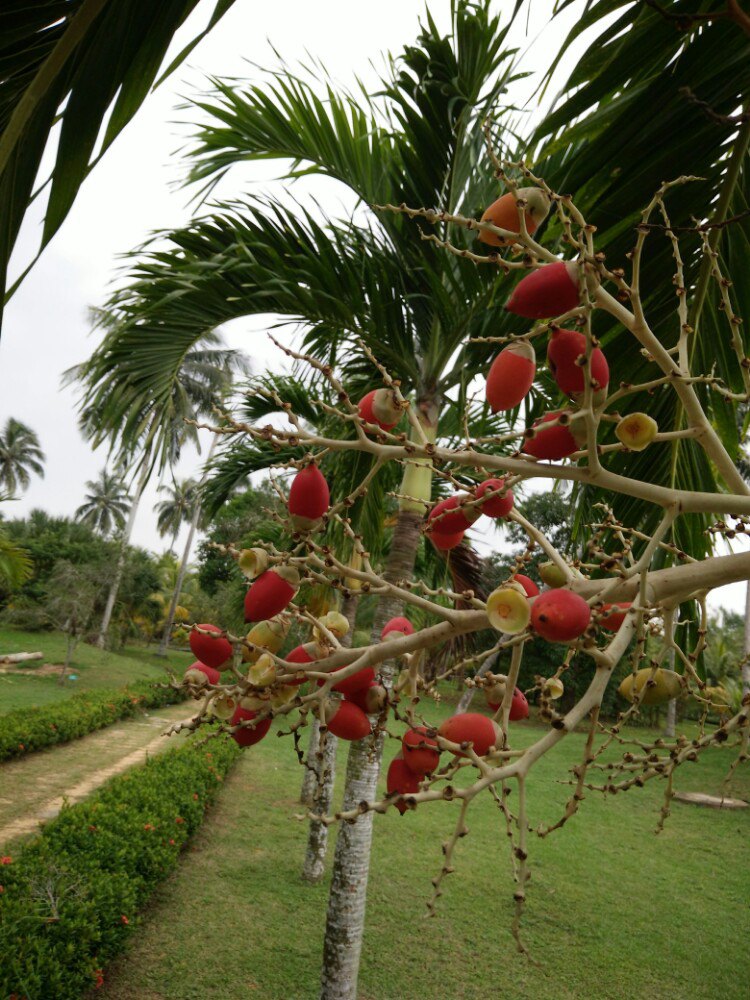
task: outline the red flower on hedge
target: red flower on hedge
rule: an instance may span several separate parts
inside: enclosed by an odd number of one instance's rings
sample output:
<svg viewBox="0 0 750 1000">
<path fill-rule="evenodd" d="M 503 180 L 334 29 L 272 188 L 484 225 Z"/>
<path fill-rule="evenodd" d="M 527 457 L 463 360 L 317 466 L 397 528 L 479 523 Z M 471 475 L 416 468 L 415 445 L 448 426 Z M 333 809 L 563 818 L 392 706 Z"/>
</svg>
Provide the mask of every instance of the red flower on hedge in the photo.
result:
<svg viewBox="0 0 750 1000">
<path fill-rule="evenodd" d="M 145 823 L 143 827 L 144 830 L 149 831 L 154 830 L 155 828 L 152 824 L 148 823 Z"/>
<path fill-rule="evenodd" d="M 12 863 L 12 857 L 10 856 L 3 856 L 1 857 L 0 858 L 0 865 L 8 865 Z"/>
<path fill-rule="evenodd" d="M 184 819 L 182 817 L 178 816 L 174 819 L 177 824 L 181 824 L 184 823 Z"/>
<path fill-rule="evenodd" d="M 171 846 L 175 846 L 176 844 L 175 840 L 171 838 L 170 837 L 169 843 Z"/>
<path fill-rule="evenodd" d="M 125 915 L 121 915 L 121 922 L 124 926 L 129 924 L 129 920 L 127 916 Z"/>
<path fill-rule="evenodd" d="M 196 802 L 199 798 L 199 797 L 198 793 L 194 793 L 193 796 L 193 798 Z"/>
<path fill-rule="evenodd" d="M 95 982 L 95 988 L 98 989 L 103 985 L 104 981 L 104 974 L 102 969 L 95 969 L 92 974 L 94 978 Z"/>
</svg>

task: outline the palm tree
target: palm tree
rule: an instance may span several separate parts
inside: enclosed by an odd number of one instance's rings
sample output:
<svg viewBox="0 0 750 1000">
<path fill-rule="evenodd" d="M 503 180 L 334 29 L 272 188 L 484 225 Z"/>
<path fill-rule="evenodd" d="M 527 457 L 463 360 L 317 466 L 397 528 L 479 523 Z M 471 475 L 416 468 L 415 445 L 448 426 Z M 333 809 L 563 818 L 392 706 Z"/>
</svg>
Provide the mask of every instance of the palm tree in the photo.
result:
<svg viewBox="0 0 750 1000">
<path fill-rule="evenodd" d="M 105 536 L 122 530 L 126 523 L 131 505 L 127 490 L 121 476 L 103 469 L 96 480 L 87 482 L 86 486 L 89 491 L 85 496 L 85 501 L 76 511 L 75 516 L 77 520 L 98 531 Z"/>
<path fill-rule="evenodd" d="M 6 71 L 0 79 L 0 321 L 1 325 L 8 261 L 26 210 L 39 192 L 34 190 L 43 156 L 53 127 L 61 123 L 39 254 L 63 222 L 85 177 L 127 124 L 150 92 L 172 38 L 199 1 L 191 0 L 168 4 L 144 4 L 137 0 L 67 0 L 63 5 L 47 0 L 31 0 L 23 5 L 22 17 L 18 9 L 0 10 L 0 27 Z M 161 77 L 173 72 L 230 7 L 234 0 L 218 0 L 207 27 L 183 48 Z M 102 148 L 93 156 L 103 121 L 107 122 Z"/>
<path fill-rule="evenodd" d="M 0 437 L 0 487 L 12 496 L 20 489 L 24 490 L 28 488 L 32 473 L 43 478 L 45 457 L 36 434 L 28 426 L 10 416 Z"/>
<path fill-rule="evenodd" d="M 186 441 L 191 441 L 200 449 L 197 429 L 192 421 L 211 415 L 213 409 L 229 391 L 234 373 L 247 371 L 247 361 L 241 352 L 225 348 L 218 333 L 211 331 L 198 338 L 190 349 L 183 351 L 170 371 L 148 386 L 144 385 L 142 373 L 134 369 L 124 370 L 117 348 L 121 341 L 120 316 L 100 310 L 95 312 L 96 326 L 104 330 L 103 340 L 89 359 L 65 373 L 66 382 L 78 382 L 81 387 L 81 427 L 95 447 L 106 440 L 121 464 L 132 469 L 137 478 L 129 514 L 122 536 L 119 556 L 106 603 L 97 643 L 103 649 L 125 563 L 126 551 L 143 491 L 154 470 L 162 471 L 176 462 Z M 152 348 L 153 358 L 159 356 Z"/>
<path fill-rule="evenodd" d="M 169 533 L 172 537 L 169 550 L 173 553 L 179 531 L 182 524 L 190 521 L 191 513 L 197 501 L 196 492 L 196 484 L 192 477 L 169 485 L 159 487 L 159 491 L 167 493 L 167 499 L 157 502 L 154 509 L 157 513 L 157 528 L 161 537 Z"/>
</svg>

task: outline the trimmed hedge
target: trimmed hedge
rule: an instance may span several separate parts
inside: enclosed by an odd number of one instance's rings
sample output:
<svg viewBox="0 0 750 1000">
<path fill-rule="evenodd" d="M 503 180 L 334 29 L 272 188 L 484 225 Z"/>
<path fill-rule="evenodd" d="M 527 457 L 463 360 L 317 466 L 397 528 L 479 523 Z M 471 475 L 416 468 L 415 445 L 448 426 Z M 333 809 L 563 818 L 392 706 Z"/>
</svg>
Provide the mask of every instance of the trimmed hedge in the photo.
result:
<svg viewBox="0 0 750 1000">
<path fill-rule="evenodd" d="M 115 779 L 88 800 L 63 810 L 22 852 L 18 860 L 0 858 L 0 996 L 28 1000 L 73 1000 L 103 982 L 103 968 L 124 946 L 136 922 L 136 915 L 158 884 L 176 867 L 181 849 L 202 822 L 206 808 L 214 800 L 223 778 L 241 751 L 232 740 L 221 737 L 201 746 L 193 739 L 186 745 L 165 753 Z"/>
<path fill-rule="evenodd" d="M 181 700 L 181 695 L 169 687 L 155 687 L 146 682 L 121 689 L 83 692 L 63 701 L 42 707 L 16 710 L 0 717 L 0 761 L 20 757 L 26 753 L 73 740 L 110 725 L 120 719 L 135 715 L 143 709 L 163 707 Z"/>
</svg>

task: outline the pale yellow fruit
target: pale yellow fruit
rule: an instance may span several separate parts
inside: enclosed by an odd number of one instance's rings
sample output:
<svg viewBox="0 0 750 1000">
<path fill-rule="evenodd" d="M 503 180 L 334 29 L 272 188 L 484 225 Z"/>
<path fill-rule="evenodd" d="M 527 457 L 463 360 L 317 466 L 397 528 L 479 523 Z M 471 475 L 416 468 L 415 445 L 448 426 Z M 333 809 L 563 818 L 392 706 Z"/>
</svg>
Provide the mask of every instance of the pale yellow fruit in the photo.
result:
<svg viewBox="0 0 750 1000">
<path fill-rule="evenodd" d="M 261 710 L 267 709 L 269 702 L 269 698 L 267 692 L 263 696 L 259 695 L 247 695 L 240 699 L 239 706 L 248 711 L 253 711 L 257 712 Z"/>
<path fill-rule="evenodd" d="M 564 690 L 564 684 L 557 678 L 548 678 L 543 685 L 543 690 L 546 697 L 552 700 L 556 700 L 563 696 Z"/>
<path fill-rule="evenodd" d="M 654 671 L 649 667 L 640 669 L 635 675 L 630 674 L 624 679 L 618 689 L 620 695 L 632 703 L 635 699 L 635 694 L 640 694 L 640 704 L 649 705 L 664 703 L 680 695 L 682 689 L 681 684 L 681 677 L 677 673 L 658 668 Z"/>
<path fill-rule="evenodd" d="M 285 705 L 292 700 L 299 692 L 299 687 L 290 685 L 281 685 L 272 692 L 270 700 L 271 704 L 275 708 L 279 708 Z"/>
<path fill-rule="evenodd" d="M 290 624 L 277 617 L 272 619 L 261 621 L 255 624 L 247 634 L 246 641 L 276 654 L 281 647 L 290 628 Z M 242 657 L 245 662 L 255 663 L 262 654 L 260 649 L 251 650 L 243 645 L 242 650 Z"/>
<path fill-rule="evenodd" d="M 247 673 L 247 679 L 254 687 L 267 687 L 274 683 L 277 673 L 276 665 L 272 657 L 268 654 L 264 652 L 258 659 L 249 669 Z"/>
<path fill-rule="evenodd" d="M 520 585 L 509 583 L 492 592 L 487 601 L 487 612 L 491 627 L 507 634 L 518 634 L 528 626 L 530 618 L 530 606 L 524 590 Z"/>
<path fill-rule="evenodd" d="M 339 640 L 349 632 L 350 624 L 347 618 L 337 611 L 331 611 L 326 614 L 320 619 L 320 623 L 332 634 Z M 324 636 L 321 630 L 317 626 L 313 628 L 313 634 L 315 639 L 320 642 L 324 641 Z"/>
<path fill-rule="evenodd" d="M 253 580 L 262 574 L 268 567 L 268 554 L 264 549 L 258 548 L 242 549 L 238 559 L 238 566 L 247 579 Z"/>
<path fill-rule="evenodd" d="M 559 588 L 564 586 L 567 581 L 565 574 L 561 568 L 552 562 L 544 562 L 539 565 L 539 575 L 545 585 L 551 588 Z"/>
<path fill-rule="evenodd" d="M 210 708 L 213 715 L 222 720 L 227 720 L 231 718 L 235 711 L 238 705 L 238 701 L 235 697 L 225 694 L 218 694 L 211 703 Z"/>
<path fill-rule="evenodd" d="M 658 424 L 647 414 L 640 412 L 635 412 L 621 419 L 614 432 L 619 440 L 632 451 L 642 451 L 654 440 L 658 432 Z"/>
</svg>

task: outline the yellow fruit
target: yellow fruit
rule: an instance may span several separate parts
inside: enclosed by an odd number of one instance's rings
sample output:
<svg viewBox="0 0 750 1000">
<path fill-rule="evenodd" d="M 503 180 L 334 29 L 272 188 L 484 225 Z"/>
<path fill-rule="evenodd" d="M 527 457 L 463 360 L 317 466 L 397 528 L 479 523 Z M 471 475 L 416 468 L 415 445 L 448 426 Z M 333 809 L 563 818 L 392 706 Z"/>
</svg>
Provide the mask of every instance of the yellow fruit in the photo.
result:
<svg viewBox="0 0 750 1000">
<path fill-rule="evenodd" d="M 275 663 L 271 656 L 264 652 L 258 659 L 249 669 L 247 675 L 247 679 L 254 687 L 267 687 L 275 681 L 277 672 Z"/>
<path fill-rule="evenodd" d="M 682 688 L 680 674 L 658 668 L 654 671 L 647 667 L 638 671 L 635 676 L 631 673 L 622 682 L 618 689 L 618 693 L 631 703 L 635 700 L 635 695 L 640 693 L 640 704 L 649 705 L 664 703 L 680 695 Z"/>
<path fill-rule="evenodd" d="M 524 630 L 530 622 L 530 606 L 524 590 L 521 586 L 513 583 L 509 583 L 493 591 L 487 601 L 487 613 L 491 626 L 497 630 L 509 634 L 517 634 Z"/>
<path fill-rule="evenodd" d="M 564 690 L 564 684 L 557 678 L 548 678 L 543 685 L 543 691 L 546 697 L 552 700 L 556 700 L 563 696 Z"/>
<path fill-rule="evenodd" d="M 261 575 L 268 568 L 268 554 L 264 549 L 258 548 L 252 548 L 248 549 L 243 549 L 239 555 L 238 562 L 239 567 L 247 579 L 252 580 Z"/>
<path fill-rule="evenodd" d="M 551 588 L 559 588 L 564 586 L 567 581 L 563 570 L 553 562 L 544 562 L 539 565 L 539 575 L 545 585 Z"/>
<path fill-rule="evenodd" d="M 658 425 L 655 420 L 643 412 L 635 412 L 621 419 L 617 425 L 615 432 L 618 439 L 628 448 L 633 451 L 640 451 L 645 449 L 654 439 L 658 431 Z"/>
<path fill-rule="evenodd" d="M 210 708 L 213 714 L 220 719 L 227 720 L 231 718 L 239 704 L 235 697 L 224 694 L 218 694 L 211 703 Z"/>
<path fill-rule="evenodd" d="M 320 620 L 321 624 L 339 640 L 349 632 L 350 626 L 348 619 L 337 611 L 332 611 L 324 615 Z M 324 641 L 324 635 L 318 627 L 314 627 L 313 632 L 314 638 L 319 642 Z"/>
<path fill-rule="evenodd" d="M 247 695 L 240 699 L 239 706 L 248 711 L 252 711 L 256 712 L 268 708 L 269 700 L 267 693 L 263 696 L 257 695 Z"/>
<path fill-rule="evenodd" d="M 275 653 L 279 651 L 290 628 L 290 624 L 277 617 L 256 623 L 247 634 L 246 638 L 247 642 Z M 245 662 L 255 663 L 261 655 L 260 649 L 252 650 L 243 645 L 242 650 L 242 657 Z"/>
<path fill-rule="evenodd" d="M 270 698 L 271 704 L 274 708 L 279 708 L 291 701 L 299 692 L 299 687 L 295 685 L 281 685 L 275 689 Z"/>
</svg>

